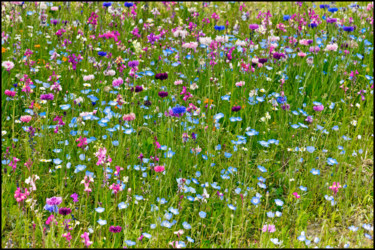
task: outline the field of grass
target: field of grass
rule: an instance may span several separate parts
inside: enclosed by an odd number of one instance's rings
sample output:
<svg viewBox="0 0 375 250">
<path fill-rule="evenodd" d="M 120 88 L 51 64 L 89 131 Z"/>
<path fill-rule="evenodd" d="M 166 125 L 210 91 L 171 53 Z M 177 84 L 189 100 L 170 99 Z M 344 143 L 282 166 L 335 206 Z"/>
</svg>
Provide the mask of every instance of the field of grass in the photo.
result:
<svg viewBox="0 0 375 250">
<path fill-rule="evenodd" d="M 186 248 L 343 248 L 373 248 L 374 191 L 373 162 L 374 121 L 373 102 L 373 41 L 373 2 L 325 2 L 148 2 L 2 2 L 1 113 L 2 148 L 1 171 L 1 247 L 6 248 Z"/>
</svg>

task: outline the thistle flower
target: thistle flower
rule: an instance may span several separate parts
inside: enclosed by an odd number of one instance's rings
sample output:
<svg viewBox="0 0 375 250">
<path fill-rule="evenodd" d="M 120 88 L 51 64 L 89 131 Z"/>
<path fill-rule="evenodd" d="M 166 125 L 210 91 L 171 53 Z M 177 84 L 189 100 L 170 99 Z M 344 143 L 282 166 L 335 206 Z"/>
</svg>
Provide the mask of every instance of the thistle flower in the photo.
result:
<svg viewBox="0 0 375 250">
<path fill-rule="evenodd" d="M 110 232 L 114 233 L 118 233 L 122 231 L 122 227 L 120 226 L 110 226 L 109 229 Z"/>
<path fill-rule="evenodd" d="M 250 24 L 249 27 L 249 29 L 254 30 L 258 29 L 259 27 L 259 25 L 257 24 Z"/>
<path fill-rule="evenodd" d="M 60 212 L 58 213 L 65 216 L 71 213 L 72 212 L 70 208 L 62 207 L 64 208 L 60 208 L 58 212 Z"/>
<path fill-rule="evenodd" d="M 162 98 L 167 97 L 168 96 L 168 92 L 162 91 L 161 91 L 157 94 Z"/>
</svg>

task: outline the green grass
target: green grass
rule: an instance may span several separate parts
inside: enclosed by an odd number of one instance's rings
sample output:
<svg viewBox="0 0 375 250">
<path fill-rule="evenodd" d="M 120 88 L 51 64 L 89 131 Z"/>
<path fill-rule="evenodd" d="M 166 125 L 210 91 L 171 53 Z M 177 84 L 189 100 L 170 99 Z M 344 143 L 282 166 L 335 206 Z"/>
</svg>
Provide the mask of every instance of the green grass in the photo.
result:
<svg viewBox="0 0 375 250">
<path fill-rule="evenodd" d="M 8 4 L 2 8 L 2 32 L 7 38 L 2 45 L 2 61 L 12 61 L 16 66 L 8 72 L 2 66 L 2 161 L 19 159 L 15 170 L 7 163 L 2 165 L 1 247 L 48 248 L 86 247 L 80 235 L 88 231 L 92 247 L 117 248 L 127 246 L 126 240 L 135 241 L 138 248 L 171 247 L 170 242 L 181 240 L 190 248 L 241 248 L 308 247 L 297 238 L 304 231 L 311 247 L 342 247 L 349 242 L 351 248 L 373 248 L 373 241 L 365 237 L 365 233 L 373 236 L 373 231 L 364 229 L 363 224 L 373 224 L 373 77 L 373 27 L 367 19 L 373 12 L 365 10 L 369 2 L 358 4 L 365 7 L 356 12 L 340 10 L 332 15 L 339 20 L 345 17 L 345 26 L 349 25 L 348 18 L 352 17 L 357 28 L 349 34 L 324 21 L 315 29 L 305 28 L 296 39 L 313 39 L 310 46 L 289 44 L 282 36 L 294 36 L 297 30 L 282 18 L 284 14 L 307 13 L 312 3 L 303 3 L 301 8 L 293 2 L 250 3 L 240 12 L 240 3 L 213 2 L 208 7 L 190 2 L 178 3 L 168 10 L 162 3 L 148 3 L 148 10 L 140 10 L 144 3 L 138 3 L 136 18 L 128 17 L 129 10 L 121 3 L 125 16 L 112 17 L 99 3 L 71 3 L 69 10 L 63 2 L 53 2 L 62 9 L 53 12 L 47 9 L 49 27 L 40 27 L 39 11 L 33 3 L 25 3 L 26 8 Z M 222 34 L 233 35 L 233 25 L 239 23 L 239 31 L 233 37 L 243 41 L 250 36 L 249 24 L 261 22 L 257 15 L 268 10 L 271 14 L 272 30 L 280 39 L 274 51 L 283 52 L 287 45 L 293 50 L 287 60 L 274 60 L 267 49 L 261 48 L 261 41 L 271 36 L 270 31 L 252 34 L 252 40 L 259 48 L 251 52 L 248 44 L 246 54 L 233 49 L 231 65 L 226 60 L 224 46 L 217 48 L 216 65 L 211 67 L 207 48 L 183 49 L 181 39 L 173 36 L 171 29 L 184 25 L 189 32 L 184 42 L 198 41 L 191 34 L 200 31 L 213 39 Z M 45 210 L 46 198 L 63 197 L 59 208 L 70 207 L 75 220 L 69 222 L 72 239 L 68 242 L 62 235 L 68 231 L 64 226 L 64 220 L 72 217 L 54 213 L 58 225 L 45 225 L 51 213 Z M 96 110 L 100 120 L 106 116 L 103 111 L 110 101 L 116 100 L 118 93 L 125 102 L 119 109 L 115 104 L 110 109 L 121 116 L 110 118 L 105 127 L 99 126 L 98 121 L 77 119 L 76 127 L 68 126 L 74 117 L 79 118 L 81 113 Z M 163 114 L 178 104 L 187 107 L 191 102 L 201 111 L 191 119 L 199 119 L 198 125 L 188 121 L 186 113 L 181 118 L 167 117 Z M 39 95 L 53 92 L 42 88 L 54 71 L 59 77 L 62 92 L 55 93 L 54 100 L 42 103 Z M 128 61 L 139 60 L 138 72 L 168 73 L 168 80 L 162 81 L 148 75 L 135 79 L 129 75 Z M 17 187 L 31 189 L 25 180 L 37 174 L 36 188 L 25 201 L 18 203 L 14 197 Z M 104 165 L 98 167 L 95 152 L 104 147 L 112 161 L 107 167 L 112 170 L 111 178 L 105 182 Z M 135 130 L 131 134 L 106 130 L 119 124 L 125 127 L 121 117 L 134 112 L 137 118 L 128 125 Z M 251 64 L 254 57 L 269 59 L 263 67 L 254 66 L 254 72 L 243 73 L 241 63 Z M 119 49 L 114 39 L 97 38 L 100 34 L 116 30 L 120 33 L 118 38 L 127 50 Z M 26 73 L 36 87 L 30 95 L 21 92 L 23 85 L 20 80 Z M 86 194 L 82 181 L 87 170 L 95 175 L 91 193 Z M 32 109 L 36 114 L 27 125 L 19 121 L 33 101 L 38 104 Z M 151 32 L 160 35 L 159 26 L 168 31 L 163 39 L 151 46 L 147 37 Z M 280 103 L 274 108 L 275 97 L 269 95 L 285 93 L 290 110 L 283 110 Z M 189 179 L 196 193 L 184 192 L 177 184 L 177 178 Z M 98 27 L 94 30 L 86 24 L 90 14 L 98 8 Z M 150 165 L 152 155 L 159 158 L 159 165 L 165 166 L 165 174 L 155 172 Z M 74 71 L 67 57 L 73 53 L 84 57 Z M 211 17 L 213 11 L 220 15 L 217 25 L 229 25 L 225 31 L 216 31 Z M 346 56 L 340 46 L 350 41 L 349 35 L 355 35 L 355 44 Z M 86 150 L 77 147 L 79 136 L 97 139 L 88 144 Z M 315 45 L 329 31 L 318 54 L 311 54 L 308 48 Z M 26 48 L 34 51 L 29 60 L 36 61 L 32 67 L 25 65 L 23 59 Z M 119 180 L 126 187 L 116 195 L 108 187 Z M 192 202 L 186 196 L 203 195 L 205 182 L 209 198 Z M 257 88 L 257 97 L 265 97 L 255 105 L 249 104 L 249 94 Z M 56 134 L 48 126 L 57 124 L 55 116 L 62 116 L 63 125 Z M 337 51 L 323 51 L 333 36 L 339 47 Z M 13 8 L 21 14 L 22 22 L 8 20 Z M 119 57 L 129 60 L 120 63 L 128 67 L 121 73 L 114 61 Z M 112 88 L 112 81 L 121 76 L 125 83 L 118 89 Z M 328 188 L 336 181 L 343 186 L 336 195 Z M 60 55 L 61 65 L 50 59 L 53 48 Z M 142 93 L 131 92 L 128 83 L 144 87 Z M 193 96 L 186 101 L 181 98 L 183 85 Z M 69 21 L 67 25 L 51 25 L 50 18 Z M 102 74 L 110 61 L 115 77 Z M 261 229 L 265 225 L 275 225 L 277 231 L 263 233 Z M 96 48 L 112 54 L 111 59 L 98 56 Z M 313 111 L 314 101 L 324 104 L 323 112 Z M 171 207 L 179 211 L 168 220 L 164 216 Z M 260 204 L 256 206 L 250 201 L 258 193 L 262 195 Z M 109 232 L 109 226 L 122 226 L 122 231 L 116 234 Z M 222 174 L 230 167 L 238 169 L 226 179 Z M 246 136 L 246 143 L 233 146 L 238 136 Z M 219 112 L 225 116 L 219 120 L 220 127 L 216 129 L 214 118 Z M 259 142 L 271 139 L 279 140 L 265 148 Z M 176 48 L 177 52 L 167 56 L 162 51 L 168 47 Z M 148 30 L 142 29 L 148 18 L 152 18 L 153 26 Z M 14 98 L 7 97 L 4 92 L 13 88 L 17 91 Z M 278 31 L 275 26 L 280 23 L 286 24 L 286 33 Z M 100 69 L 90 62 L 91 57 L 103 62 Z M 321 17 L 325 12 L 315 3 L 314 11 Z M 33 137 L 22 126 L 31 126 L 36 129 Z M 132 41 L 137 41 L 147 52 L 136 50 Z M 164 220 L 177 223 L 169 228 L 160 225 Z M 157 93 L 163 88 L 170 94 L 161 99 Z M 313 117 L 313 122 L 309 124 L 300 109 Z M 166 150 L 155 148 L 155 135 Z M 189 12 L 193 6 L 200 15 L 194 19 Z M 131 33 L 137 26 L 141 37 L 137 40 Z M 266 189 L 258 185 L 260 176 L 266 179 Z M 280 217 L 267 217 L 269 211 L 283 213 Z M 260 134 L 247 136 L 247 128 L 255 129 Z M 66 31 L 60 39 L 54 34 L 63 27 Z M 86 165 L 85 170 L 75 173 L 76 165 Z M 188 28 L 190 21 L 198 25 L 192 33 Z M 143 107 L 146 95 L 151 102 L 147 110 Z M 336 205 L 325 199 L 325 195 L 334 196 Z M 79 29 L 84 33 L 85 43 L 77 37 Z M 83 76 L 94 74 L 96 79 L 84 81 Z M 59 107 L 64 103 L 72 105 L 66 112 Z M 116 165 L 125 169 L 115 178 Z M 99 98 L 94 106 L 89 98 L 90 94 Z M 349 79 L 349 74 L 357 70 L 356 81 Z M 119 202 L 129 203 L 126 209 L 118 209 Z M 138 239 L 142 233 L 152 234 L 151 238 Z M 245 22 L 241 18 L 244 11 L 251 15 Z M 328 165 L 328 158 L 334 158 L 339 164 Z M 149 163 L 142 163 L 138 157 L 142 153 Z M 348 7 L 349 3 L 337 2 L 336 7 Z M 299 49 L 309 55 L 302 58 L 297 55 Z M 85 100 L 79 105 L 73 103 L 79 96 Z M 172 15 L 173 10 L 176 14 L 172 23 L 165 19 Z M 202 151 L 197 155 L 190 152 L 199 146 Z M 243 121 L 231 122 L 230 117 L 241 117 Z M 276 238 L 283 243 L 276 246 L 270 239 Z M 283 200 L 284 206 L 276 206 L 275 199 Z M 70 196 L 74 193 L 80 195 L 76 203 Z M 107 225 L 99 226 L 98 219 L 107 220 Z M 305 150 L 308 145 L 315 148 L 313 154 Z M 29 159 L 34 163 L 29 169 L 24 165 Z M 242 107 L 238 113 L 230 110 L 237 105 Z M 202 18 L 210 18 L 210 24 L 203 25 Z M 174 85 L 175 80 L 183 80 L 182 87 Z M 161 13 L 156 17 L 150 11 L 155 8 Z M 234 86 L 239 81 L 245 81 L 243 88 Z M 291 125 L 300 123 L 306 126 L 294 129 Z M 183 222 L 189 223 L 192 229 L 183 229 Z M 364 100 L 356 93 L 365 89 Z M 170 150 L 176 154 L 169 158 L 164 155 Z M 262 174 L 257 165 L 265 167 L 268 171 Z M 310 170 L 320 169 L 320 175 L 313 175 Z M 353 225 L 359 229 L 355 233 L 347 228 Z M 215 182 L 221 187 L 218 191 L 210 185 Z M 160 205 L 158 198 L 164 198 L 169 202 Z M 190 89 L 190 83 L 197 83 L 198 89 Z M 183 133 L 188 133 L 189 139 L 183 143 Z M 53 164 L 52 159 L 62 159 L 61 164 Z M 61 46 L 65 39 L 72 41 L 65 47 Z M 106 209 L 101 214 L 94 210 L 99 207 Z M 305 58 L 313 56 L 313 66 Z M 200 211 L 206 212 L 206 218 L 199 217 Z M 175 232 L 181 229 L 185 231 L 180 237 Z M 227 204 L 233 204 L 237 210 L 231 210 Z M 194 243 L 188 242 L 186 235 L 194 239 Z M 74 28 L 73 20 L 82 23 Z M 230 95 L 229 101 L 223 100 L 224 95 Z M 199 184 L 193 184 L 192 178 L 198 179 Z M 80 91 L 92 89 L 87 95 Z M 281 90 L 281 78 L 286 81 Z M 182 62 L 177 66 L 170 65 L 178 61 Z M 301 191 L 300 186 L 306 187 L 308 191 Z M 143 196 L 143 200 L 136 200 L 136 196 Z M 298 200 L 293 192 L 302 196 Z M 315 236 L 321 240 L 314 244 Z M 220 143 L 222 150 L 215 150 Z M 217 192 L 224 194 L 222 200 Z M 344 84 L 348 90 L 339 87 Z M 362 60 L 356 54 L 364 56 Z"/>
</svg>

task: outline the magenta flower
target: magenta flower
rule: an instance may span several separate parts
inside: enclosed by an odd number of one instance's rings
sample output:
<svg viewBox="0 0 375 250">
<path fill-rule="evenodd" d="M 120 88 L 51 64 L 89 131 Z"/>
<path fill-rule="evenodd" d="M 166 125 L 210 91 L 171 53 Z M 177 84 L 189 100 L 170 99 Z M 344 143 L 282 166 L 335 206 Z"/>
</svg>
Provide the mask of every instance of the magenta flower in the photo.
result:
<svg viewBox="0 0 375 250">
<path fill-rule="evenodd" d="M 300 195 L 296 192 L 293 193 L 293 194 L 297 199 L 300 198 Z"/>
<path fill-rule="evenodd" d="M 340 183 L 333 182 L 333 185 L 328 188 L 331 189 L 333 191 L 334 195 L 336 195 L 339 189 L 343 187 L 340 185 Z"/>
<path fill-rule="evenodd" d="M 80 142 L 77 146 L 81 148 L 82 148 L 86 147 L 84 146 L 88 144 L 87 142 L 87 138 L 85 138 L 81 136 L 80 137 L 80 138 L 75 141 L 78 142 L 79 141 Z"/>
<path fill-rule="evenodd" d="M 157 166 L 155 167 L 154 168 L 155 172 L 162 172 L 166 169 L 165 168 L 164 166 Z"/>
<path fill-rule="evenodd" d="M 40 97 L 41 100 L 53 100 L 54 99 L 54 95 L 51 93 L 47 94 L 42 94 Z"/>
</svg>

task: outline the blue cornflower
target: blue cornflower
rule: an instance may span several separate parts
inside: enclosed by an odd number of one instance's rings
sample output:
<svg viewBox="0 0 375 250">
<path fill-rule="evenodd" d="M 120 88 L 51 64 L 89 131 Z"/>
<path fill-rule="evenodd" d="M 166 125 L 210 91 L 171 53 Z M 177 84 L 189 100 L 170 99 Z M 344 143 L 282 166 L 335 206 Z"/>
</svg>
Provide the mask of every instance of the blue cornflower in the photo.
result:
<svg viewBox="0 0 375 250">
<path fill-rule="evenodd" d="M 318 25 L 316 23 L 312 23 L 307 26 L 311 28 L 316 28 Z"/>
<path fill-rule="evenodd" d="M 331 6 L 329 5 L 320 5 L 321 10 L 322 9 L 329 8 Z"/>
<path fill-rule="evenodd" d="M 103 7 L 110 7 L 111 5 L 111 3 L 109 2 L 104 2 L 103 5 Z"/>
<path fill-rule="evenodd" d="M 328 11 L 332 13 L 339 11 L 338 10 L 338 8 L 328 8 Z"/>
<path fill-rule="evenodd" d="M 178 114 L 182 114 L 186 112 L 186 107 L 182 106 L 177 106 L 173 108 L 172 109 L 173 113 Z"/>
<path fill-rule="evenodd" d="M 107 54 L 107 52 L 99 51 L 98 54 L 100 56 L 106 56 Z"/>
<path fill-rule="evenodd" d="M 134 4 L 130 2 L 125 2 L 124 6 L 128 8 L 132 7 Z"/>
<path fill-rule="evenodd" d="M 225 26 L 219 26 L 215 25 L 214 27 L 216 31 L 217 30 L 220 31 L 225 30 Z"/>
<path fill-rule="evenodd" d="M 283 18 L 284 21 L 288 21 L 289 20 L 291 16 L 289 15 L 284 15 Z"/>
<path fill-rule="evenodd" d="M 287 101 L 287 97 L 283 96 L 285 97 L 281 97 L 281 96 L 276 99 L 276 100 L 279 104 L 283 104 Z"/>
<path fill-rule="evenodd" d="M 354 31 L 354 27 L 350 26 L 344 26 L 343 29 L 344 31 L 349 32 L 350 32 Z"/>
<path fill-rule="evenodd" d="M 44 207 L 44 209 L 52 213 L 52 212 L 57 213 L 58 211 L 58 206 L 56 205 L 50 205 L 46 204 Z"/>
</svg>

